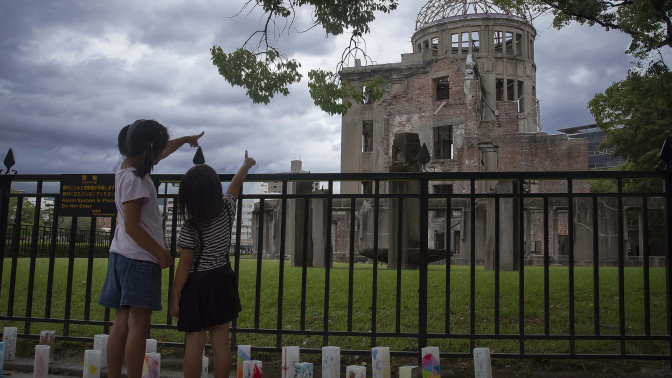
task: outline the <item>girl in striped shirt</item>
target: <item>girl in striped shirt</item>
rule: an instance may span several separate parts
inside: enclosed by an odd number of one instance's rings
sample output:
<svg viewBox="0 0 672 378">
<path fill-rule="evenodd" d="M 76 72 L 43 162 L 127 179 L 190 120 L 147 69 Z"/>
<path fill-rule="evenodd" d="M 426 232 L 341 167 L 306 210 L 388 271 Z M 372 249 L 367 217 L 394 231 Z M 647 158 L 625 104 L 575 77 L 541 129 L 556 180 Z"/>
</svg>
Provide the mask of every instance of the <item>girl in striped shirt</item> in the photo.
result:
<svg viewBox="0 0 672 378">
<path fill-rule="evenodd" d="M 192 167 L 182 178 L 178 192 L 179 212 L 184 220 L 177 243 L 180 250 L 180 257 L 171 294 L 169 305 L 171 315 L 178 318 L 177 328 L 185 333 L 184 378 L 201 377 L 202 352 L 206 343 L 206 330 L 208 330 L 213 351 L 215 377 L 228 377 L 231 369 L 231 354 L 229 336 L 229 322 L 237 318 L 241 308 L 237 286 L 229 258 L 232 225 L 235 217 L 235 204 L 238 194 L 250 168 L 257 163 L 245 152 L 244 162 L 230 183 L 226 194 L 222 197 L 222 185 L 217 173 L 210 167 L 203 164 Z"/>
</svg>

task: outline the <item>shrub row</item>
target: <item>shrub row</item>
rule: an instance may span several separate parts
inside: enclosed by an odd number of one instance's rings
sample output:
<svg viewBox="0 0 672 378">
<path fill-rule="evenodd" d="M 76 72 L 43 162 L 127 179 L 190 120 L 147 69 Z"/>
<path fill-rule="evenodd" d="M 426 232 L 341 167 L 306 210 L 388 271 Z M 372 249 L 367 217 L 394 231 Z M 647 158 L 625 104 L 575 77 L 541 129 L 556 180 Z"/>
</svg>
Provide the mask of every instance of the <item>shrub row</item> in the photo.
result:
<svg viewBox="0 0 672 378">
<path fill-rule="evenodd" d="M 82 258 L 89 256 L 89 243 L 75 243 L 75 258 Z M 37 258 L 46 258 L 50 257 L 51 251 L 51 243 L 38 243 L 37 250 Z M 30 257 L 30 253 L 31 241 L 21 241 L 18 248 L 18 252 L 16 256 L 21 258 Z M 55 257 L 69 257 L 69 243 L 61 242 L 57 242 L 55 250 Z M 93 257 L 96 258 L 107 257 L 109 253 L 109 245 L 95 245 L 93 249 Z M 11 241 L 7 241 L 5 247 L 4 258 L 13 257 L 13 252 L 11 248 Z"/>
</svg>

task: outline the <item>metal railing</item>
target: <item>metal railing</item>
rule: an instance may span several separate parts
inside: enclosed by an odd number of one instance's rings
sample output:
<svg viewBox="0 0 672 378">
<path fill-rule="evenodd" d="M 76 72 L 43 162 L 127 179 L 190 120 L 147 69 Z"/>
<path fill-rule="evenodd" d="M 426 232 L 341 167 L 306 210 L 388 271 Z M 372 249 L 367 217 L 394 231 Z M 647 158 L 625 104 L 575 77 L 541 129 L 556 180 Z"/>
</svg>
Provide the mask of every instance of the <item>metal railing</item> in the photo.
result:
<svg viewBox="0 0 672 378">
<path fill-rule="evenodd" d="M 494 358 L 622 358 L 672 360 L 671 248 L 672 196 L 662 188 L 672 187 L 670 172 L 560 172 L 312 174 L 248 175 L 248 182 L 282 182 L 282 193 L 242 193 L 240 198 L 256 200 L 254 261 L 240 259 L 240 235 L 236 235 L 233 262 L 237 278 L 251 285 L 241 292 L 245 315 L 231 325 L 232 343 L 255 336 L 254 350 L 276 351 L 299 337 L 313 340 L 302 351 L 319 354 L 321 346 L 339 342 L 343 354 L 367 354 L 370 347 L 394 343 L 392 355 L 416 357 L 426 345 L 441 345 L 442 356 L 470 358 L 474 346 L 492 346 Z M 77 219 L 72 219 L 68 233 L 44 231 L 58 228 L 60 193 L 41 190 L 47 183 L 58 184 L 59 175 L 0 175 L 0 306 L 0 321 L 20 325 L 19 337 L 36 338 L 35 325 L 62 325 L 60 340 L 91 341 L 94 334 L 84 335 L 74 328 L 94 325 L 97 333 L 110 331 L 110 310 L 97 310 L 95 287 L 103 278 L 94 276 L 94 267 L 107 262 L 93 255 L 100 238 L 96 231 L 96 218 L 91 218 L 87 237 L 78 237 Z M 160 201 L 165 206 L 170 198 L 175 214 L 176 195 L 170 184 L 179 181 L 181 175 L 153 175 Z M 41 198 L 55 198 L 51 227 L 39 226 Z M 23 201 L 35 198 L 34 225 L 19 227 Z M 351 194 L 339 189 L 353 182 L 372 182 L 373 194 Z M 325 190 L 298 194 L 290 189 L 311 182 L 324 182 Z M 179 219 L 171 217 L 170 253 L 177 258 L 176 239 Z M 174 330 L 174 321 L 165 310 L 165 322 L 154 322 L 151 330 Z M 176 268 L 170 267 L 164 279 L 164 308 Z M 653 190 L 631 192 L 632 182 L 653 182 Z M 599 193 L 589 190 L 595 181 L 612 183 L 612 189 Z M 315 293 L 308 281 L 321 283 L 317 306 L 308 293 Z M 8 189 L 25 184 L 37 188 L 17 194 Z M 14 203 L 14 225 L 7 225 L 10 203 Z M 159 345 L 182 346 L 179 342 L 159 339 Z M 639 256 L 629 257 L 629 245 L 636 245 Z M 57 291 L 62 291 L 63 305 L 54 303 Z M 38 266 L 46 266 L 47 278 L 36 273 Z M 368 264 L 356 263 L 368 249 Z M 76 291 L 83 292 L 83 303 L 77 303 Z M 219 175 L 223 182 L 231 181 L 232 175 Z M 54 266 L 67 263 L 65 273 Z M 67 254 L 58 251 L 61 244 L 67 246 Z M 44 293 L 44 305 L 34 296 Z M 273 324 L 264 316 L 271 312 Z"/>
</svg>

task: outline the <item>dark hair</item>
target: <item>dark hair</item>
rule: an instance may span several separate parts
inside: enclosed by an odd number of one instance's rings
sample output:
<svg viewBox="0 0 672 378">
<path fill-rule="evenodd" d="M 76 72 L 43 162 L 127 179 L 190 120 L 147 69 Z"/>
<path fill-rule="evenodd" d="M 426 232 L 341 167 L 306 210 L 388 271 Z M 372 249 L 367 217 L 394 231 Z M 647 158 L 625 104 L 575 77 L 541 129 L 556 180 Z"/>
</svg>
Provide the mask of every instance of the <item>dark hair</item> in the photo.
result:
<svg viewBox="0 0 672 378">
<path fill-rule="evenodd" d="M 196 225 L 205 223 L 217 217 L 221 212 L 224 206 L 222 185 L 218 175 L 213 168 L 204 164 L 200 164 L 193 167 L 182 177 L 179 188 L 178 193 L 179 213 L 182 218 Z"/>
<path fill-rule="evenodd" d="M 154 157 L 163 151 L 167 145 L 169 137 L 167 130 L 163 125 L 153 120 L 146 120 L 142 119 L 136 121 L 130 125 L 126 133 L 126 139 L 125 144 L 121 143 L 119 145 L 120 152 L 128 157 L 136 157 L 144 155 L 144 159 L 135 172 L 136 176 L 143 177 L 149 173 L 152 169 L 154 164 Z M 120 131 L 120 138 L 124 131 Z"/>
<path fill-rule="evenodd" d="M 118 139 L 118 144 L 117 146 L 121 155 L 126 156 L 127 154 L 126 140 L 128 132 L 129 129 L 131 125 L 126 125 L 126 126 L 122 128 L 119 134 Z"/>
</svg>

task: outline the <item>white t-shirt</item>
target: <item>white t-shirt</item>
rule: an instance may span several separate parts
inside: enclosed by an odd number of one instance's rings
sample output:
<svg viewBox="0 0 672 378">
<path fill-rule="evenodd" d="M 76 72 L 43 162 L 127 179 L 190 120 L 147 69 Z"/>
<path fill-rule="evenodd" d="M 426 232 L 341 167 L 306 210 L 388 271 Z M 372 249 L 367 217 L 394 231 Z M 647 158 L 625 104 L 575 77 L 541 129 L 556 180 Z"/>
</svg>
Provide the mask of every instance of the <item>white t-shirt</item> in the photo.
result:
<svg viewBox="0 0 672 378">
<path fill-rule="evenodd" d="M 136 176 L 133 172 L 136 168 L 126 168 L 118 171 L 115 176 L 115 202 L 117 210 L 117 219 L 119 223 L 115 230 L 115 234 L 110 247 L 110 251 L 124 256 L 131 259 L 158 262 L 157 258 L 149 252 L 139 246 L 125 231 L 125 224 L 123 203 L 143 197 L 141 212 L 140 224 L 159 245 L 164 246 L 165 242 L 161 215 L 159 210 L 156 189 L 148 173 L 144 178 Z"/>
</svg>

